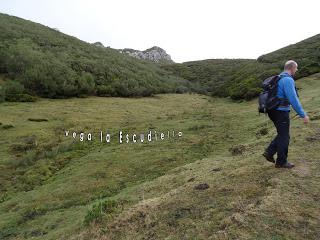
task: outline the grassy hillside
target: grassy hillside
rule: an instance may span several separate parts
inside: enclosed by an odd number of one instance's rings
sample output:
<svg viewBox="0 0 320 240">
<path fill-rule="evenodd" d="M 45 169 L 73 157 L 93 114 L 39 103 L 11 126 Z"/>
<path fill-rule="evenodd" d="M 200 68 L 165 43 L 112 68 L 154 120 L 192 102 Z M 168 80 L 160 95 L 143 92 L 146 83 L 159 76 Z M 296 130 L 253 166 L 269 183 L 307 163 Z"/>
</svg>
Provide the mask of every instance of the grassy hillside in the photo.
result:
<svg viewBox="0 0 320 240">
<path fill-rule="evenodd" d="M 320 34 L 314 36 L 294 44 L 285 47 L 270 53 L 261 56 L 256 60 L 261 63 L 282 63 L 289 59 L 295 59 L 299 64 L 299 72 L 296 73 L 298 74 L 297 78 L 307 76 L 314 73 L 319 72 L 320 66 Z"/>
<path fill-rule="evenodd" d="M 228 97 L 235 99 L 245 99 L 249 100 L 258 95 L 261 90 L 261 81 L 271 75 L 279 73 L 282 69 L 285 61 L 289 59 L 295 59 L 299 64 L 299 71 L 297 79 L 320 71 L 320 34 L 265 55 L 260 56 L 257 60 L 253 59 L 215 59 L 187 62 L 180 64 L 165 64 L 161 66 L 152 62 L 140 60 L 120 53 L 116 50 L 111 48 L 104 48 L 95 44 L 90 44 L 42 25 L 16 17 L 0 13 L 0 74 L 5 80 L 0 86 L 0 102 L 4 100 L 11 101 L 36 101 L 35 96 L 54 98 L 63 98 L 76 96 L 83 97 L 88 95 L 134 97 L 139 96 L 148 96 L 159 93 L 175 93 L 194 92 L 213 96 Z"/>
<path fill-rule="evenodd" d="M 197 88 L 197 92 L 203 94 L 221 97 L 226 97 L 230 96 L 234 99 L 251 99 L 261 92 L 261 80 L 270 75 L 276 74 L 280 70 L 275 70 L 274 65 L 269 64 L 257 63 L 256 60 L 250 59 L 211 59 L 207 60 L 187 62 L 180 64 L 176 64 L 164 65 L 163 68 L 178 76 L 180 76 L 192 82 Z"/>
<path fill-rule="evenodd" d="M 304 125 L 300 119 L 293 119 L 291 125 L 291 141 L 289 159 L 296 164 L 296 168 L 291 170 L 276 169 L 261 157 L 261 153 L 275 133 L 272 123 L 263 116 L 258 116 L 256 100 L 236 103 L 226 99 L 209 97 L 196 94 L 164 94 L 138 99 L 114 98 L 102 98 L 42 99 L 38 102 L 22 103 L 3 102 L 0 109 L 0 179 L 0 239 L 205 239 L 319 239 L 320 213 L 319 203 L 320 193 L 319 183 L 320 105 L 320 74 L 298 80 L 302 103 L 312 120 L 309 125 Z M 120 130 L 139 133 L 153 129 L 159 131 L 174 130 L 184 132 L 181 137 L 156 142 L 132 143 L 127 144 L 72 141 L 63 135 L 65 130 L 90 132 L 109 131 L 115 134 Z"/>
<path fill-rule="evenodd" d="M 133 58 L 110 48 L 104 48 L 90 44 L 45 26 L 16 17 L 0 13 L 0 73 L 7 78 L 6 84 L 3 88 L 7 88 L 5 96 L 7 100 L 35 100 L 28 95 L 55 98 L 90 95 L 109 96 L 122 96 L 126 97 L 139 96 L 149 96 L 156 93 L 179 93 L 188 91 L 190 87 L 189 82 L 169 74 L 154 63 Z"/>
<path fill-rule="evenodd" d="M 163 66 L 163 68 L 198 85 L 197 92 L 216 96 L 229 96 L 234 99 L 251 99 L 257 96 L 261 91 L 261 82 L 266 78 L 272 75 L 277 74 L 283 70 L 284 63 L 289 59 L 293 59 L 298 62 L 299 68 L 296 78 L 305 77 L 320 71 L 320 34 L 267 54 L 260 56 L 257 60 L 253 59 L 211 59 L 199 61 L 186 62 L 181 64 L 172 64 Z"/>
</svg>

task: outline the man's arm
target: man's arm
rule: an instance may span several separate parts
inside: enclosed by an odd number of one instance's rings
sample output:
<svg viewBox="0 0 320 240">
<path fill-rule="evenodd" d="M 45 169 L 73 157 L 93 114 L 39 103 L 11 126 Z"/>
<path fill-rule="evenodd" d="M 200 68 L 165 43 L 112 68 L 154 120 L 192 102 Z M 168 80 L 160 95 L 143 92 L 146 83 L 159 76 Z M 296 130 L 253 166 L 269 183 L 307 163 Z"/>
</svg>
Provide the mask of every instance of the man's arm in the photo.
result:
<svg viewBox="0 0 320 240">
<path fill-rule="evenodd" d="M 293 79 L 288 77 L 284 83 L 284 91 L 286 96 L 291 104 L 293 108 L 298 114 L 301 118 L 304 118 L 306 115 L 305 111 L 303 109 L 296 92 L 295 87 L 295 83 Z"/>
</svg>

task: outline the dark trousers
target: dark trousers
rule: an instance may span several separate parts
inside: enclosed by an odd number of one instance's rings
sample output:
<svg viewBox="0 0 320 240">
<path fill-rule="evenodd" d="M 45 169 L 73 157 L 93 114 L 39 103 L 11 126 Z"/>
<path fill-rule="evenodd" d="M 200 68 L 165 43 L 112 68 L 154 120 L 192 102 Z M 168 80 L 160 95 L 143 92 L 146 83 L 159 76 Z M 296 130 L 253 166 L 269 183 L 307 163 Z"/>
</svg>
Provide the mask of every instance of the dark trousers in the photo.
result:
<svg viewBox="0 0 320 240">
<path fill-rule="evenodd" d="M 289 112 L 287 111 L 276 110 L 272 110 L 268 112 L 269 119 L 270 118 L 271 119 L 275 126 L 277 131 L 277 135 L 271 142 L 266 150 L 269 155 L 273 156 L 276 152 L 277 154 L 276 164 L 277 164 L 281 165 L 286 163 L 287 162 L 288 150 L 290 138 L 289 132 L 290 124 Z"/>
</svg>

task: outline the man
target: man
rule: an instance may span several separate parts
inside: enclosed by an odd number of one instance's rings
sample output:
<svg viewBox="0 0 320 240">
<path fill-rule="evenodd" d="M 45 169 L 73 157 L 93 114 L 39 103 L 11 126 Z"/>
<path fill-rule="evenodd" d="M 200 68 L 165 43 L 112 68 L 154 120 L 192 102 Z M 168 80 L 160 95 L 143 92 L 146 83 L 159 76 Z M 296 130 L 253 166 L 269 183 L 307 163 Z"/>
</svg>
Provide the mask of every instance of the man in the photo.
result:
<svg viewBox="0 0 320 240">
<path fill-rule="evenodd" d="M 290 60 L 285 63 L 284 71 L 280 74 L 281 78 L 278 83 L 278 89 L 277 96 L 281 99 L 280 104 L 277 108 L 270 111 L 268 113 L 269 118 L 273 121 L 277 131 L 277 135 L 272 141 L 266 149 L 263 155 L 268 161 L 275 163 L 275 167 L 286 168 L 291 168 L 295 165 L 287 161 L 288 149 L 290 137 L 289 133 L 290 121 L 289 116 L 290 108 L 290 104 L 297 113 L 304 120 L 304 124 L 309 122 L 309 118 L 301 106 L 295 86 L 295 83 L 293 77 L 298 69 L 298 65 L 294 60 Z M 275 162 L 274 156 L 277 152 L 277 158 Z"/>
</svg>

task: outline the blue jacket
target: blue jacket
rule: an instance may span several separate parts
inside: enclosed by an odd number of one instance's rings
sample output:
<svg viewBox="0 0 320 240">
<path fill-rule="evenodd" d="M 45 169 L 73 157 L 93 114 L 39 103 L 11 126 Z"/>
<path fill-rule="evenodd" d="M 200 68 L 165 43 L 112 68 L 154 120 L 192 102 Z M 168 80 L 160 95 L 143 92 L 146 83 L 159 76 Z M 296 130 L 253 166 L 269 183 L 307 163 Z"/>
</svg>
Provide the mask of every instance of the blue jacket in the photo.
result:
<svg viewBox="0 0 320 240">
<path fill-rule="evenodd" d="M 277 110 L 288 111 L 290 111 L 290 105 L 292 105 L 293 109 L 297 112 L 300 117 L 304 118 L 306 115 L 299 100 L 295 87 L 295 83 L 294 80 L 290 74 L 286 72 L 282 72 L 279 76 L 284 76 L 279 80 L 278 85 L 278 91 L 277 96 L 280 98 L 287 98 L 290 104 L 287 106 L 282 106 L 277 108 Z"/>
</svg>

